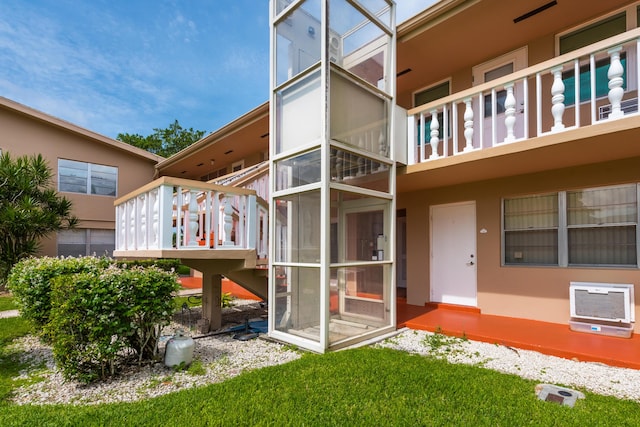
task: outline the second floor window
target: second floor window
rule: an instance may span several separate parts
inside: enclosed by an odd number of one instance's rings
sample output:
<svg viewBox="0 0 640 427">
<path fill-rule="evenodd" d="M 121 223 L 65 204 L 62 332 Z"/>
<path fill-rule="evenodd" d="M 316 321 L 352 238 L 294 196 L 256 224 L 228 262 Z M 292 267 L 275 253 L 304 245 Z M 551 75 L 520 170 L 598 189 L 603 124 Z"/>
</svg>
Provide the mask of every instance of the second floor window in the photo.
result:
<svg viewBox="0 0 640 427">
<path fill-rule="evenodd" d="M 112 166 L 108 166 L 63 159 L 59 159 L 58 164 L 58 183 L 59 191 L 64 192 L 69 192 L 93 195 L 116 196 L 117 190 L 117 168 Z"/>
</svg>

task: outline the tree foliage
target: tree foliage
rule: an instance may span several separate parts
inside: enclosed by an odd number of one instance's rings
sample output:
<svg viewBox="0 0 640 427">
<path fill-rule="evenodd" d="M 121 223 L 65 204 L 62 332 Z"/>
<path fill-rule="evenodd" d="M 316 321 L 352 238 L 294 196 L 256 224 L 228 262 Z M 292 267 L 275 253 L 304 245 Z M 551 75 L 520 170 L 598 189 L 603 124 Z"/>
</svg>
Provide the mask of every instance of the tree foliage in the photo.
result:
<svg viewBox="0 0 640 427">
<path fill-rule="evenodd" d="M 38 251 L 40 239 L 56 231 L 75 227 L 78 219 L 71 214 L 72 202 L 58 195 L 55 189 L 51 186 L 52 172 L 42 155 L 23 156 L 12 159 L 9 153 L 1 153 L 0 158 L 0 288 L 4 285 L 12 266 L 21 259 L 34 255 Z"/>
<path fill-rule="evenodd" d="M 194 143 L 203 137 L 206 131 L 198 130 L 194 130 L 193 128 L 185 129 L 179 124 L 178 120 L 176 120 L 165 129 L 154 128 L 154 133 L 147 136 L 143 136 L 139 134 L 134 134 L 122 133 L 118 134 L 116 139 L 158 155 L 165 157 L 169 157 Z"/>
</svg>

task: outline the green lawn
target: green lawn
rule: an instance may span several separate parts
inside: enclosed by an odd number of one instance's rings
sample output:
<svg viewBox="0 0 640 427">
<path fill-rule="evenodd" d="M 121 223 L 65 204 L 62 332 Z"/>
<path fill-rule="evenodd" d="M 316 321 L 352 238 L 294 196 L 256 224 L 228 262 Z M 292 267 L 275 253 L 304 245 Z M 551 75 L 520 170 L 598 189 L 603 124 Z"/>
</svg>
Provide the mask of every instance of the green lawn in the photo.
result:
<svg viewBox="0 0 640 427">
<path fill-rule="evenodd" d="M 387 349 L 375 349 L 366 347 L 322 355 L 308 354 L 289 364 L 261 369 L 246 373 L 220 384 L 184 391 L 154 399 L 134 403 L 91 406 L 14 406 L 4 401 L 0 403 L 0 426 L 112 426 L 172 425 L 177 426 L 224 425 L 237 426 L 270 425 L 345 426 L 370 425 L 381 426 L 392 425 L 405 426 L 436 425 L 469 426 L 487 425 L 496 426 L 592 426 L 597 425 L 640 426 L 640 404 L 587 393 L 587 398 L 578 402 L 573 409 L 537 400 L 534 394 L 534 382 L 476 367 L 449 364 L 443 361 Z M 6 362 L 0 363 L 0 387 L 11 386 L 11 373 L 5 374 Z M 10 326 L 0 318 L 0 331 Z"/>
<path fill-rule="evenodd" d="M 9 296 L 0 296 L 0 311 L 3 311 L 17 309 L 17 307 L 15 304 L 13 297 Z"/>
</svg>

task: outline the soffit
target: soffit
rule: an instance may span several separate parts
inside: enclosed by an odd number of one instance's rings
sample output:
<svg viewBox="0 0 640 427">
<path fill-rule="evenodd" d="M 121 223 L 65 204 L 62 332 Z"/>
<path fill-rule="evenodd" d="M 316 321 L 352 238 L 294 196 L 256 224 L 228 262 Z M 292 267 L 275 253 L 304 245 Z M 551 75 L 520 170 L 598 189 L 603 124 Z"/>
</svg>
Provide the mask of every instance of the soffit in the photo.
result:
<svg viewBox="0 0 640 427">
<path fill-rule="evenodd" d="M 587 1 L 581 0 L 558 0 L 556 5 L 518 23 L 514 23 L 514 19 L 545 4 L 551 0 L 521 0 L 517 1 L 487 0 L 448 1 L 443 0 L 421 15 L 421 21 L 410 21 L 398 28 L 397 71 L 413 70 L 397 78 L 397 91 L 399 99 L 410 99 L 410 93 L 418 89 L 449 77 L 455 73 L 471 67 L 526 45 L 545 36 L 550 36 L 632 3 L 628 0 Z"/>
</svg>

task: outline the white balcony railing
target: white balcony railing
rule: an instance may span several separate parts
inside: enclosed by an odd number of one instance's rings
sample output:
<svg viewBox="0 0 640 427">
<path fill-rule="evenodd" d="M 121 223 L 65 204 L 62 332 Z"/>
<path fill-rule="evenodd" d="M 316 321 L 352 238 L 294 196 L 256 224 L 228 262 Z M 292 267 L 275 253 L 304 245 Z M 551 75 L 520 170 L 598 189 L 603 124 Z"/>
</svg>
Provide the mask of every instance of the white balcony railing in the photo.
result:
<svg viewBox="0 0 640 427">
<path fill-rule="evenodd" d="M 163 177 L 116 201 L 116 251 L 168 250 L 173 249 L 196 250 L 237 249 L 256 249 L 258 259 L 267 257 L 268 206 L 256 198 L 255 191 L 232 187 L 228 187 L 169 177 Z"/>
<path fill-rule="evenodd" d="M 524 140 L 592 125 L 638 113 L 637 93 L 640 69 L 638 53 L 640 44 L 640 29 L 635 29 L 514 73 L 412 109 L 408 111 L 407 146 L 408 165 L 453 156 Z"/>
</svg>

